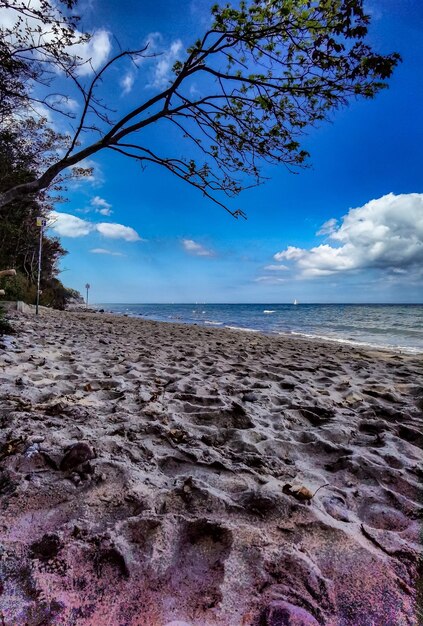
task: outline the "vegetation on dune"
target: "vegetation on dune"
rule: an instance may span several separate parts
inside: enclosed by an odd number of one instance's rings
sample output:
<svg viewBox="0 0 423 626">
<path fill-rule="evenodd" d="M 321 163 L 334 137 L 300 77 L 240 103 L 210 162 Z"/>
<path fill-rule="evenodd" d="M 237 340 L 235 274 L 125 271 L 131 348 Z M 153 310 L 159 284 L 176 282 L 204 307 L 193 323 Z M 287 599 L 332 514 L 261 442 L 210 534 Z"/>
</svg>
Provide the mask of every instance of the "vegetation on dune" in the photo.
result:
<svg viewBox="0 0 423 626">
<path fill-rule="evenodd" d="M 5 334 L 12 334 L 14 333 L 14 329 L 6 318 L 5 313 L 2 307 L 0 305 L 0 336 L 4 335 Z"/>
<path fill-rule="evenodd" d="M 36 198 L 29 197 L 18 199 L 2 208 L 0 224 L 0 269 L 14 268 L 17 272 L 15 277 L 0 277 L 0 289 L 4 289 L 6 293 L 0 299 L 13 300 L 22 300 L 28 303 L 35 303 L 38 267 L 39 229 L 36 224 L 37 217 L 46 217 L 53 206 L 47 194 L 41 194 Z M 36 141 L 24 141 L 39 131 L 39 124 L 27 120 L 25 124 L 17 125 L 16 129 L 0 131 L 0 191 L 10 184 L 33 179 L 36 175 L 37 161 L 40 155 L 36 151 L 39 146 Z M 44 234 L 42 245 L 43 253 L 40 304 L 57 308 L 63 308 L 68 300 L 81 297 L 74 290 L 66 289 L 58 278 L 60 260 L 66 253 L 58 238 Z"/>
</svg>

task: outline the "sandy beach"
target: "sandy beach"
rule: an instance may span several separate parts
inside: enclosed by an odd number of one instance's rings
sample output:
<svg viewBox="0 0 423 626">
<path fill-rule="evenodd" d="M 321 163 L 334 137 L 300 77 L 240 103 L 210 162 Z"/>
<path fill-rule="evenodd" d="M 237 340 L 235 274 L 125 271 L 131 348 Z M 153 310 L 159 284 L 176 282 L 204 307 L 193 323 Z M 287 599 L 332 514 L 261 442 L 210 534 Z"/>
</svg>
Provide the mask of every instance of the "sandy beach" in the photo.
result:
<svg viewBox="0 0 423 626">
<path fill-rule="evenodd" d="M 422 623 L 418 594 L 421 554 L 423 411 L 423 358 L 302 339 L 150 321 L 89 312 L 44 312 L 39 316 L 12 315 L 18 335 L 0 342 L 0 625 L 126 626 L 416 626 Z"/>
</svg>

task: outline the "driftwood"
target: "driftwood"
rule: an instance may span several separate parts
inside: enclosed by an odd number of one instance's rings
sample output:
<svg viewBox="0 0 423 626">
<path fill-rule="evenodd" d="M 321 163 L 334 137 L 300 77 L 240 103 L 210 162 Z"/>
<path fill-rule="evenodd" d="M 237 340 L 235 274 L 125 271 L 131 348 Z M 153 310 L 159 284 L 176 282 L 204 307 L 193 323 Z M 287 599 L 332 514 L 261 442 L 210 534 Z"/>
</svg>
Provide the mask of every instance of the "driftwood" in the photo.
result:
<svg viewBox="0 0 423 626">
<path fill-rule="evenodd" d="M 14 269 L 10 269 L 6 270 L 0 270 L 0 278 L 4 276 L 15 276 L 16 274 L 16 270 Z"/>
</svg>

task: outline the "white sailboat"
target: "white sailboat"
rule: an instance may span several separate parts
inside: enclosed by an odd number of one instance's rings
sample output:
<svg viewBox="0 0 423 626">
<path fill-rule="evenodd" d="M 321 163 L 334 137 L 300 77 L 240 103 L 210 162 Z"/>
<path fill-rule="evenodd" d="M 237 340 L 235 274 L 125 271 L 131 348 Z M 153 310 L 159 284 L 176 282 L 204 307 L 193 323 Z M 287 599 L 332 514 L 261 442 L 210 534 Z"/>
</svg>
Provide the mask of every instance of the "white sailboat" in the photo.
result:
<svg viewBox="0 0 423 626">
<path fill-rule="evenodd" d="M 293 304 L 296 305 L 298 304 L 297 299 L 294 299 L 294 300 Z"/>
</svg>

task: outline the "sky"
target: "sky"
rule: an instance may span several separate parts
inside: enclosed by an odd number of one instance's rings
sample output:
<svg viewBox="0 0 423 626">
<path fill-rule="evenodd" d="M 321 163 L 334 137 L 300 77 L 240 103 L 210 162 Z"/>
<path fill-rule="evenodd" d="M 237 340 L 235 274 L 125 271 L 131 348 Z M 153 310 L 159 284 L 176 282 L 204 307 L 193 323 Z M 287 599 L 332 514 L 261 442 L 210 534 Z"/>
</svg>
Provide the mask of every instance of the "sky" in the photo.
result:
<svg viewBox="0 0 423 626">
<path fill-rule="evenodd" d="M 423 117 L 423 48 L 421 44 L 423 5 L 420 0 L 369 0 L 366 6 L 372 17 L 369 41 L 379 53 L 399 52 L 403 58 L 388 87 L 372 100 L 355 101 L 309 132 L 302 145 L 310 152 L 309 168 L 292 173 L 282 166 L 266 166 L 263 171 L 268 180 L 261 186 L 246 190 L 229 203 L 232 210 L 239 208 L 247 214 L 247 220 L 235 219 L 196 190 L 154 165 L 142 171 L 137 163 L 114 153 L 98 153 L 87 165 L 95 167 L 90 177 L 69 185 L 66 203 L 56 205 L 51 231 L 60 236 L 63 245 L 69 252 L 62 262 L 60 280 L 83 293 L 85 283 L 91 283 L 91 302 L 260 302 L 264 303 L 305 302 L 423 302 Z M 125 111 L 164 87 L 175 59 L 183 58 L 184 50 L 208 27 L 210 2 L 206 0 L 150 0 L 136 1 L 91 0 L 80 4 L 83 28 L 95 33 L 88 52 L 97 68 L 119 47 L 137 49 L 147 41 L 158 56 L 135 66 L 129 62 L 109 73 L 102 86 L 102 96 L 116 111 Z M 147 139 L 154 150 L 173 142 L 184 153 L 183 139 L 159 129 L 148 130 Z M 78 114 L 78 104 L 71 99 L 69 105 Z M 60 129 L 64 121 L 55 119 L 51 121 Z"/>
</svg>

